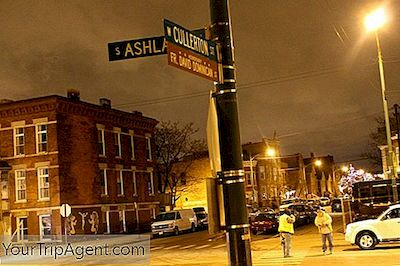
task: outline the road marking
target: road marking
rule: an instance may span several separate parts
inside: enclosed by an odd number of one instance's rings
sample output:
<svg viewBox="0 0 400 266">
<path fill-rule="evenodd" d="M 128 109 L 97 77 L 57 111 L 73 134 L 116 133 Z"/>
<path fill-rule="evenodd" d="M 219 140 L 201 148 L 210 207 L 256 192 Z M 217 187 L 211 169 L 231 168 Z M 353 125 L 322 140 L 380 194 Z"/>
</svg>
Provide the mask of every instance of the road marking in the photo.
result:
<svg viewBox="0 0 400 266">
<path fill-rule="evenodd" d="M 189 245 L 184 247 L 178 248 L 183 250 L 184 249 L 187 249 L 195 246 L 197 245 L 191 244 L 193 245 Z"/>
<path fill-rule="evenodd" d="M 222 244 L 212 247 L 212 249 L 218 249 L 216 248 L 226 247 L 226 244 Z"/>
<path fill-rule="evenodd" d="M 181 246 L 179 245 L 176 245 L 172 246 L 169 247 L 163 249 L 165 250 L 168 250 L 173 249 Z"/>
<path fill-rule="evenodd" d="M 162 249 L 164 246 L 157 246 L 159 247 L 154 247 L 150 248 L 151 251 L 156 250 Z"/>
<path fill-rule="evenodd" d="M 203 245 L 195 248 L 196 250 L 201 249 L 207 247 L 211 246 L 209 245 L 211 244 L 205 244 L 207 245 Z"/>
</svg>

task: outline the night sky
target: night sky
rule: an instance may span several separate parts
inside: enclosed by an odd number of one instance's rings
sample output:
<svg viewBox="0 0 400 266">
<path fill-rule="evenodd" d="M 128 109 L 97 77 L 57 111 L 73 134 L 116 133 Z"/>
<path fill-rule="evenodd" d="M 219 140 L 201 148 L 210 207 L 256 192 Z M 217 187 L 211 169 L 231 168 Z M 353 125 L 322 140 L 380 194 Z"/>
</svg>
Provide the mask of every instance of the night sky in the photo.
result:
<svg viewBox="0 0 400 266">
<path fill-rule="evenodd" d="M 358 159 L 366 147 L 369 134 L 376 126 L 373 118 L 383 113 L 375 40 L 372 34 L 367 34 L 363 26 L 363 16 L 378 3 L 385 3 L 391 19 L 380 32 L 385 68 L 389 106 L 400 102 L 400 1 L 298 0 L 231 0 L 231 9 L 237 71 L 237 80 L 242 143 L 260 141 L 262 137 L 271 138 L 275 130 L 281 141 L 282 154 L 302 153 L 307 156 L 311 151 L 318 155 L 332 154 L 337 162 Z M 200 130 L 199 137 L 204 137 L 208 106 L 208 91 L 213 86 L 212 82 L 167 65 L 166 55 L 112 62 L 108 61 L 107 43 L 163 35 L 163 17 L 190 29 L 202 28 L 210 23 L 208 0 L 176 0 L 82 1 L 0 0 L 0 97 L 17 100 L 53 94 L 66 95 L 67 89 L 79 89 L 83 100 L 97 104 L 100 97 L 111 98 L 113 107 L 128 111 L 137 110 L 148 116 L 161 120 L 178 120 L 184 123 L 193 122 Z"/>
</svg>

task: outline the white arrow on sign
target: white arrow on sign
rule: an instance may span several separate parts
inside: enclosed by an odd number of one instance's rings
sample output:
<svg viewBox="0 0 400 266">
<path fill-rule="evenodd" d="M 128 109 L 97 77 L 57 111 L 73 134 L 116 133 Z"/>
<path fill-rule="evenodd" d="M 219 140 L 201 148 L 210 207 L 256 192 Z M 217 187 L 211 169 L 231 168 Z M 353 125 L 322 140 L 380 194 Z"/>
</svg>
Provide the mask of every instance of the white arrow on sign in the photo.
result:
<svg viewBox="0 0 400 266">
<path fill-rule="evenodd" d="M 68 204 L 62 204 L 60 207 L 60 213 L 62 217 L 68 217 L 71 213 L 71 206 Z"/>
</svg>

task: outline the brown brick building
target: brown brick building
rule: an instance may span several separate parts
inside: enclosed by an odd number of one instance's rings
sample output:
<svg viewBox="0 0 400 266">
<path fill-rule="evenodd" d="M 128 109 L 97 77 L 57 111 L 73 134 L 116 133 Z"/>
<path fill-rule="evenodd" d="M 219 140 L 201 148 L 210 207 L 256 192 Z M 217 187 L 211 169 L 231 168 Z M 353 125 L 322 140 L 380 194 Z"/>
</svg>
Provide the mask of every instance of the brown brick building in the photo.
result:
<svg viewBox="0 0 400 266">
<path fill-rule="evenodd" d="M 0 158 L 12 168 L 8 172 L 8 197 L 1 196 L 6 209 L 2 208 L 3 220 L 10 222 L 4 233 L 15 233 L 22 238 L 26 235 L 38 235 L 61 234 L 64 229 L 64 221 L 60 214 L 60 205 L 66 203 L 72 206 L 72 213 L 67 220 L 69 234 L 82 234 L 136 232 L 149 229 L 150 218 L 158 211 L 159 203 L 156 180 L 153 175 L 154 160 L 152 139 L 157 120 L 145 117 L 139 112 L 130 113 L 112 109 L 110 101 L 102 98 L 99 106 L 81 101 L 78 92 L 70 91 L 68 97 L 50 96 L 0 104 Z"/>
</svg>

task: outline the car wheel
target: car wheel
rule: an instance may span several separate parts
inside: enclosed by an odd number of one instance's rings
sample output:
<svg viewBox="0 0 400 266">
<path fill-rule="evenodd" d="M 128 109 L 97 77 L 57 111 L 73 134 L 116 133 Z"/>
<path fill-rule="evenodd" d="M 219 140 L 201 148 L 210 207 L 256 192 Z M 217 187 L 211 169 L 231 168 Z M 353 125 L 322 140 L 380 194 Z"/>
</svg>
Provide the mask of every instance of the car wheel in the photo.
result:
<svg viewBox="0 0 400 266">
<path fill-rule="evenodd" d="M 179 235 L 179 229 L 180 228 L 176 227 L 175 226 L 174 233 L 175 236 Z"/>
<path fill-rule="evenodd" d="M 257 235 L 258 233 L 258 231 L 257 230 L 253 230 L 252 233 L 253 235 Z"/>
<path fill-rule="evenodd" d="M 195 232 L 196 230 L 195 224 L 193 222 L 191 225 L 191 232 Z"/>
<path fill-rule="evenodd" d="M 356 243 L 361 249 L 366 250 L 374 249 L 375 245 L 376 247 L 377 241 L 376 236 L 371 232 L 362 232 L 357 236 Z"/>
</svg>

